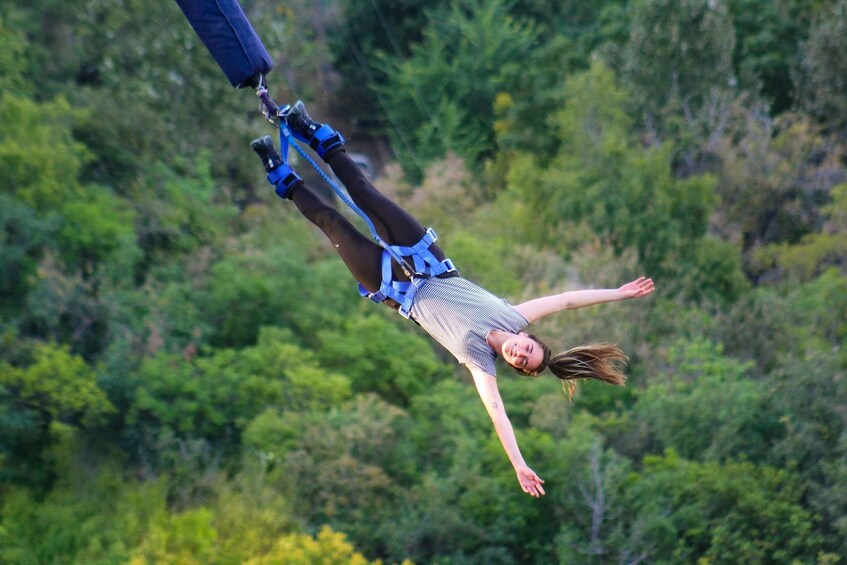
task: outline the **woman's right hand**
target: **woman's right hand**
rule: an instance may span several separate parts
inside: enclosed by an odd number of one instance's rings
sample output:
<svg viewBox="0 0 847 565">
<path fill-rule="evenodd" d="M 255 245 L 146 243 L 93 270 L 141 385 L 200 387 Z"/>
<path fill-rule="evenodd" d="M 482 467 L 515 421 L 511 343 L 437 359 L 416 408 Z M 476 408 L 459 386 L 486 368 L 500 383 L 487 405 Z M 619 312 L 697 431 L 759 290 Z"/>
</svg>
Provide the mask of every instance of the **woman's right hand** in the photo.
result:
<svg viewBox="0 0 847 565">
<path fill-rule="evenodd" d="M 544 482 L 533 470 L 526 466 L 520 466 L 515 469 L 519 482 L 523 491 L 532 496 L 537 497 L 543 496 L 545 493 L 543 486 L 542 486 Z"/>
</svg>

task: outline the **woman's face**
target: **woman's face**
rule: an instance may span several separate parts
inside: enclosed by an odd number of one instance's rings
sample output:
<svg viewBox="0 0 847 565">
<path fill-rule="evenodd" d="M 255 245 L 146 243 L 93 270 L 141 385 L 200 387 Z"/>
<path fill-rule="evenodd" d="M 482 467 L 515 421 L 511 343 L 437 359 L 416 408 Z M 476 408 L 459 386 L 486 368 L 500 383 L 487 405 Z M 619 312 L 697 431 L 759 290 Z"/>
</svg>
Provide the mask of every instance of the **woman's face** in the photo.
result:
<svg viewBox="0 0 847 565">
<path fill-rule="evenodd" d="M 503 359 L 509 364 L 517 368 L 529 371 L 533 371 L 539 367 L 543 360 L 544 356 L 543 348 L 534 340 L 523 333 L 519 333 L 508 339 L 504 343 L 502 350 Z"/>
</svg>

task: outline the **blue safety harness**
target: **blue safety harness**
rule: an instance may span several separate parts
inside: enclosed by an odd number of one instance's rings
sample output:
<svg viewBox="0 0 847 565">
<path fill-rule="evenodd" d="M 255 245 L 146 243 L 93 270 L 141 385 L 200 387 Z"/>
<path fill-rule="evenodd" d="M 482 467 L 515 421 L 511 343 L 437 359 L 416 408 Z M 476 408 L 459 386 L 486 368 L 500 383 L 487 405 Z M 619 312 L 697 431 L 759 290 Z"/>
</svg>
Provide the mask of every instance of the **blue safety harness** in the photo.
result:
<svg viewBox="0 0 847 565">
<path fill-rule="evenodd" d="M 414 297 L 423 280 L 449 272 L 456 272 L 450 260 L 438 261 L 428 249 L 436 239 L 435 232 L 429 229 L 418 243 L 410 247 L 391 246 L 379 237 L 373 224 L 366 214 L 351 201 L 293 139 L 283 119 L 290 106 L 280 109 L 268 95 L 263 77 L 273 68 L 273 61 L 243 11 L 237 0 L 176 0 L 188 20 L 234 87 L 253 86 L 262 102 L 262 112 L 270 122 L 280 128 L 280 141 L 283 164 L 268 175 L 268 179 L 275 187 L 277 194 L 283 197 L 292 184 L 299 178 L 287 162 L 288 148 L 291 144 L 305 160 L 309 162 L 340 198 L 366 222 L 375 241 L 383 248 L 382 281 L 379 291 L 372 293 L 360 288 L 360 293 L 378 303 L 390 298 L 400 304 L 399 312 L 408 318 Z M 392 259 L 400 265 L 411 282 L 395 281 L 392 272 Z"/>
<path fill-rule="evenodd" d="M 428 248 L 437 240 L 437 236 L 433 228 L 428 228 L 425 234 L 418 243 L 409 247 L 388 245 L 379 240 L 384 249 L 382 256 L 382 279 L 379 291 L 372 293 L 359 284 L 360 295 L 378 303 L 390 298 L 399 304 L 398 312 L 408 319 L 416 292 L 424 281 L 436 276 L 451 272 L 457 272 L 451 260 L 447 259 L 439 261 Z M 415 269 L 411 274 L 404 266 L 405 273 L 410 277 L 410 281 L 398 281 L 393 278 L 392 261 L 396 257 L 403 258 L 403 262 L 398 261 L 401 266 L 408 265 L 410 259 Z"/>
<path fill-rule="evenodd" d="M 424 282 L 429 279 L 447 273 L 458 273 L 450 259 L 438 260 L 429 248 L 438 238 L 433 228 L 428 228 L 422 238 L 416 244 L 409 246 L 390 245 L 379 236 L 372 221 L 300 146 L 293 137 L 283 118 L 291 106 L 279 108 L 269 97 L 265 88 L 261 86 L 256 90 L 264 106 L 263 113 L 270 122 L 280 129 L 280 155 L 284 163 L 269 173 L 268 180 L 277 187 L 276 191 L 281 197 L 286 192 L 293 179 L 297 178 L 288 162 L 288 148 L 293 147 L 304 160 L 308 162 L 344 203 L 360 216 L 365 221 L 374 240 L 383 248 L 381 273 L 382 278 L 379 290 L 372 293 L 359 284 L 359 294 L 375 302 L 380 303 L 388 299 L 394 300 L 399 306 L 398 311 L 403 317 L 409 318 L 415 295 Z M 410 280 L 406 281 L 395 280 L 392 267 L 392 261 L 397 262 Z"/>
</svg>

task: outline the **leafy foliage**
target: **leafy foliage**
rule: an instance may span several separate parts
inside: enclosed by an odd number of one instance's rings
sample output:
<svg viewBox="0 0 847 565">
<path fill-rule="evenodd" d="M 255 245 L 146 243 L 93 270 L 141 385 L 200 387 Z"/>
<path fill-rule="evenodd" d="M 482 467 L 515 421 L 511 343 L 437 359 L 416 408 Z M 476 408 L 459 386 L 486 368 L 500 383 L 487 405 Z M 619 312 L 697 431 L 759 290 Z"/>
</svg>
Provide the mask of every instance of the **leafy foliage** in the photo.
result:
<svg viewBox="0 0 847 565">
<path fill-rule="evenodd" d="M 243 6 L 277 62 L 268 82 L 279 101 L 303 98 L 320 121 L 343 119 L 351 150 L 366 152 L 376 165 L 378 186 L 439 231 L 439 241 L 463 274 L 514 303 L 568 289 L 614 287 L 631 276 L 652 275 L 659 291 L 648 300 L 566 312 L 536 329 L 556 349 L 596 341 L 618 342 L 629 356 L 629 386 L 580 385 L 572 402 L 550 378 L 526 379 L 501 368 L 498 384 L 525 459 L 546 481 L 547 497 L 531 501 L 524 496 L 466 372 L 414 326 L 362 299 L 332 246 L 286 202 L 273 198 L 247 142 L 266 131 L 247 91 L 232 91 L 176 6 L 131 0 L 13 0 L 0 6 L 0 561 L 4 563 L 588 563 L 836 563 L 847 551 L 847 492 L 845 202 L 843 52 L 844 1 L 658 0 L 583 2 L 472 0 L 422 3 L 416 0 L 244 1 Z"/>
<path fill-rule="evenodd" d="M 83 145 L 72 138 L 73 118 L 80 112 L 74 112 L 66 100 L 58 99 L 51 106 L 52 112 L 45 118 L 44 107 L 33 101 L 16 97 L 5 92 L 0 100 L 0 169 L 0 185 L 4 193 L 12 194 L 26 204 L 40 211 L 59 209 L 63 205 L 85 195 L 77 179 L 85 161 L 91 157 Z"/>
<path fill-rule="evenodd" d="M 847 44 L 844 39 L 847 28 L 847 4 L 842 0 L 833 2 L 829 9 L 821 10 L 809 32 L 808 40 L 803 46 L 804 83 L 803 88 L 804 100 L 810 111 L 825 123 L 840 129 L 847 125 L 847 107 L 844 102 L 847 96 L 843 79 L 844 73 L 844 55 Z"/>
<path fill-rule="evenodd" d="M 252 565 L 272 565 L 276 564 L 295 565 L 308 565 L 318 563 L 348 563 L 352 565 L 366 565 L 371 562 L 355 551 L 352 545 L 346 541 L 344 534 L 334 532 L 328 527 L 323 527 L 315 537 L 299 534 L 292 534 L 279 539 L 271 552 L 261 557 L 253 558 L 245 563 Z"/>
<path fill-rule="evenodd" d="M 724 91 L 730 87 L 733 79 L 732 58 L 735 36 L 725 3 L 702 0 L 685 0 L 678 2 L 663 0 L 642 0 L 634 4 L 630 36 L 626 51 L 625 75 L 630 86 L 636 115 L 643 116 L 646 130 L 658 139 L 663 139 L 702 119 L 710 104 Z"/>
<path fill-rule="evenodd" d="M 671 451 L 661 457 L 651 457 L 645 460 L 645 470 L 629 491 L 639 502 L 634 514 L 637 526 L 644 532 L 644 540 L 661 563 L 702 559 L 719 562 L 727 559 L 760 560 L 773 556 L 781 562 L 816 554 L 821 546 L 822 538 L 813 533 L 814 517 L 801 506 L 802 492 L 785 471 L 757 467 L 749 463 L 736 463 L 722 467 L 715 463 L 699 464 L 685 461 Z"/>
<path fill-rule="evenodd" d="M 22 367 L 0 362 L 0 403 L 3 407 L 0 453 L 4 464 L 2 469 L 4 478 L 25 482 L 50 480 L 52 471 L 46 458 L 46 450 L 57 439 L 54 425 L 64 422 L 85 427 L 94 427 L 115 411 L 104 393 L 97 385 L 94 373 L 83 359 L 70 353 L 67 346 L 45 344 L 34 347 L 32 358 Z"/>
<path fill-rule="evenodd" d="M 384 93 L 387 113 L 394 126 L 393 138 L 402 165 L 419 176 L 424 167 L 435 157 L 451 151 L 473 164 L 494 150 L 494 138 L 491 126 L 495 96 L 501 91 L 508 90 L 515 77 L 521 74 L 527 60 L 533 58 L 531 49 L 536 37 L 535 30 L 509 16 L 503 0 L 471 1 L 454 3 L 449 12 L 431 19 L 422 43 L 412 48 L 412 54 L 407 60 L 396 62 L 389 72 L 390 82 Z"/>
<path fill-rule="evenodd" d="M 549 165 L 542 167 L 532 156 L 524 155 L 517 159 L 510 175 L 511 190 L 531 202 L 537 215 L 546 225 L 558 228 L 553 233 L 559 249 L 573 247 L 567 233 L 579 234 L 573 226 L 584 226 L 592 233 L 597 234 L 619 254 L 628 249 L 637 250 L 642 270 L 684 282 L 685 269 L 699 270 L 696 263 L 681 260 L 705 237 L 708 218 L 714 202 L 714 179 L 707 176 L 678 179 L 672 173 L 672 146 L 668 144 L 645 149 L 637 147 L 632 140 L 632 123 L 624 109 L 625 91 L 617 85 L 611 72 L 600 64 L 594 64 L 590 70 L 573 76 L 566 87 L 566 107 L 555 117 L 562 142 L 558 154 Z M 731 296 L 737 294 L 738 277 L 732 271 L 719 274 L 725 281 L 719 283 L 713 274 L 711 288 L 726 285 Z M 713 259 L 705 255 L 704 263 Z"/>
<path fill-rule="evenodd" d="M 736 39 L 733 60 L 736 74 L 743 85 L 754 91 L 760 91 L 770 103 L 776 114 L 790 109 L 796 100 L 797 93 L 796 78 L 799 61 L 797 55 L 801 42 L 809 31 L 809 21 L 812 14 L 808 2 L 786 1 L 773 2 L 757 0 L 733 0 L 726 3 L 734 26 Z"/>
<path fill-rule="evenodd" d="M 761 460 L 764 455 L 762 448 L 780 432 L 775 415 L 768 413 L 764 386 L 746 377 L 747 366 L 722 356 L 721 348 L 702 342 L 677 344 L 669 350 L 666 375 L 662 381 L 653 383 L 644 390 L 635 411 L 636 417 L 647 419 L 649 429 L 654 430 L 658 445 L 666 449 L 672 449 L 686 459 L 718 461 L 742 458 Z"/>
</svg>

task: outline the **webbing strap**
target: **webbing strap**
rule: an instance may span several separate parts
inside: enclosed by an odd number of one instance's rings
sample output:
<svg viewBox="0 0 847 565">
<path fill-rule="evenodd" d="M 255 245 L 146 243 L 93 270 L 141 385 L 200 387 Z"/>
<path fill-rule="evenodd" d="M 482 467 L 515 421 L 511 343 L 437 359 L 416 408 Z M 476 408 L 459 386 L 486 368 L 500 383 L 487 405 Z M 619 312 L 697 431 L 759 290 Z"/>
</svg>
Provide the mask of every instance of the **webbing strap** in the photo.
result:
<svg viewBox="0 0 847 565">
<path fill-rule="evenodd" d="M 416 272 L 410 277 L 412 281 L 400 281 L 394 280 L 392 268 L 392 256 L 385 250 L 382 256 L 382 279 L 379 291 L 370 294 L 360 283 L 359 288 L 360 295 L 367 297 L 378 303 L 390 298 L 396 301 L 400 305 L 398 313 L 407 318 L 411 315 L 411 310 L 417 290 L 424 281 L 438 275 L 456 270 L 451 260 L 447 259 L 440 262 L 428 248 L 437 240 L 437 234 L 429 227 L 419 242 L 410 247 L 400 246 L 390 246 L 395 253 L 410 258 L 414 261 Z"/>
<path fill-rule="evenodd" d="M 260 109 L 270 123 L 277 127 L 280 132 L 280 154 L 284 163 L 288 164 L 288 152 L 289 146 L 293 146 L 300 156 L 311 165 L 321 178 L 329 185 L 342 201 L 364 220 L 374 240 L 400 264 L 404 271 L 411 277 L 414 270 L 406 263 L 402 256 L 396 254 L 390 247 L 378 234 L 373 223 L 364 211 L 359 208 L 332 180 L 323 170 L 299 145 L 295 140 L 284 119 L 285 114 L 291 107 L 287 106 L 281 109 L 271 98 L 262 78 L 260 78 L 256 93 L 261 102 Z"/>
<path fill-rule="evenodd" d="M 303 159 L 311 165 L 318 174 L 333 190 L 342 201 L 363 219 L 375 241 L 383 248 L 382 263 L 382 279 L 379 291 L 371 293 L 360 284 L 359 288 L 360 294 L 378 303 L 390 298 L 400 303 L 399 313 L 408 319 L 418 286 L 431 277 L 456 270 L 449 258 L 440 262 L 428 248 L 437 240 L 437 234 L 429 227 L 420 241 L 410 247 L 390 245 L 379 236 L 373 223 L 366 213 L 353 202 L 351 198 L 337 185 L 294 139 L 283 118 L 284 112 L 273 102 L 261 80 L 257 93 L 264 108 L 263 113 L 270 122 L 280 129 L 280 154 L 284 164 L 288 166 L 288 147 L 293 147 Z M 392 260 L 397 262 L 410 278 L 411 282 L 393 280 Z M 406 261 L 407 257 L 412 259 L 413 266 Z"/>
<path fill-rule="evenodd" d="M 318 174 L 333 190 L 341 200 L 364 220 L 374 240 L 396 261 L 402 266 L 405 271 L 412 271 L 401 255 L 399 255 L 379 236 L 373 223 L 366 213 L 354 203 L 307 153 L 295 140 L 284 121 L 279 124 L 280 138 L 281 154 L 285 162 L 287 162 L 287 153 L 289 145 L 294 148 L 303 159 L 311 165 Z M 412 272 L 408 272 L 410 277 Z"/>
<path fill-rule="evenodd" d="M 399 255 L 405 257 L 411 257 L 414 263 L 415 273 L 424 273 L 429 276 L 436 276 L 446 272 L 456 270 L 449 258 L 441 261 L 429 250 L 430 246 L 437 240 L 437 235 L 432 228 L 427 228 L 426 232 L 419 242 L 412 246 L 408 247 L 392 245 L 391 248 Z"/>
</svg>

